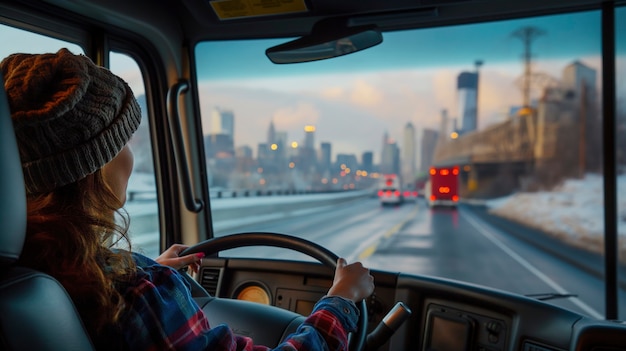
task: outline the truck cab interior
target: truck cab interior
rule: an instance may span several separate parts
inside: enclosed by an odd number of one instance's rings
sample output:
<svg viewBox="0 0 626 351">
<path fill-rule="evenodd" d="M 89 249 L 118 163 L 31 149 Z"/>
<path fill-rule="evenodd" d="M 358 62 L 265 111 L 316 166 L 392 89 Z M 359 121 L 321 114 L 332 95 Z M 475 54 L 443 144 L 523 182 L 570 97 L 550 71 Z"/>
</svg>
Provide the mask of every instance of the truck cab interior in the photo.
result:
<svg viewBox="0 0 626 351">
<path fill-rule="evenodd" d="M 0 1 L 1 57 L 14 52 L 52 52 L 66 46 L 127 79 L 142 107 L 144 121 L 133 140 L 137 178 L 129 185 L 126 211 L 131 215 L 131 247 L 153 257 L 176 242 L 191 246 L 185 253 L 206 253 L 199 273 L 182 272 L 211 325 L 225 324 L 259 344 L 274 347 L 297 327 L 331 286 L 337 256 L 364 262 L 374 276 L 375 292 L 360 304 L 359 331 L 350 337 L 350 350 L 497 351 L 625 351 L 626 339 L 626 232 L 619 228 L 625 216 L 619 202 L 626 197 L 618 185 L 626 160 L 626 2 L 601 0 L 431 0 L 343 1 L 311 0 L 277 1 L 231 0 L 131 1 L 91 0 Z M 8 350 L 94 350 L 68 295 L 51 276 L 17 266 L 26 227 L 23 181 L 6 99 L 0 93 L 0 263 L 0 348 Z M 505 198 L 521 203 L 515 195 L 562 189 L 567 180 L 598 179 L 594 216 L 600 230 L 578 223 L 575 238 L 490 211 Z M 421 182 L 431 166 L 456 166 L 460 173 L 455 208 L 429 208 L 422 197 L 396 206 L 379 206 L 377 177 L 389 166 L 404 172 L 403 181 Z M 567 82 L 579 83 L 578 78 L 553 78 L 571 63 L 596 80 L 586 89 L 563 88 Z M 551 223 L 559 228 L 573 221 L 576 193 L 569 193 L 567 208 L 557 208 L 555 196 L 545 213 L 567 212 L 571 216 Z M 470 128 L 460 104 L 474 98 L 473 114 L 479 123 Z M 456 75 L 462 71 L 475 76 L 473 94 Z M 419 127 L 420 142 L 405 136 Z M 528 213 L 540 203 L 529 199 Z"/>
</svg>

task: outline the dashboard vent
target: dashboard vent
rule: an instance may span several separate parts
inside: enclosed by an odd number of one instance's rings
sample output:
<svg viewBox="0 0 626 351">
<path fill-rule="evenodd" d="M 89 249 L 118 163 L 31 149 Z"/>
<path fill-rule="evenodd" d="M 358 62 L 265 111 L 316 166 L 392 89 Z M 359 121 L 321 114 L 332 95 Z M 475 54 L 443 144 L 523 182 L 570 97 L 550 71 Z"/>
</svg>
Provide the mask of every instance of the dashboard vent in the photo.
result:
<svg viewBox="0 0 626 351">
<path fill-rule="evenodd" d="M 202 270 L 202 275 L 201 284 L 204 289 L 212 296 L 217 296 L 217 293 L 220 279 L 222 270 L 221 268 L 206 268 Z"/>
</svg>

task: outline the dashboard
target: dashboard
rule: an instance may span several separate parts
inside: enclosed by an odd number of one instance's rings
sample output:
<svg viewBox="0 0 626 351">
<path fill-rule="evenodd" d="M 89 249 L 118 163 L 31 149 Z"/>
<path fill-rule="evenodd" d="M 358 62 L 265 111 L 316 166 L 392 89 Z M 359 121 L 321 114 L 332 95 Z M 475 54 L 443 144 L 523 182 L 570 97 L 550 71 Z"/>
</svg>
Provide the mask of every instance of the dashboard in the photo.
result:
<svg viewBox="0 0 626 351">
<path fill-rule="evenodd" d="M 376 286 L 374 294 L 366 300 L 368 316 L 368 332 L 374 330 L 399 300 L 413 313 L 378 350 L 497 351 L 513 350 L 526 351 L 621 351 L 626 350 L 626 323 L 610 321 L 598 321 L 544 302 L 523 296 L 448 279 L 375 270 L 371 270 Z M 323 296 L 332 284 L 333 271 L 329 267 L 313 262 L 305 262 L 228 258 L 205 259 L 195 281 L 210 295 L 225 300 L 248 302 L 241 309 L 250 310 L 265 305 L 269 305 L 306 317 L 311 311 L 316 301 Z M 233 330 L 246 334 L 247 328 L 234 326 Z M 305 317 L 301 317 L 289 322 L 298 325 Z M 216 311 L 209 310 L 206 315 L 215 317 Z M 209 320 L 212 325 L 221 321 Z M 227 314 L 234 314 L 230 306 Z M 230 320 L 228 324 L 237 323 Z"/>
</svg>

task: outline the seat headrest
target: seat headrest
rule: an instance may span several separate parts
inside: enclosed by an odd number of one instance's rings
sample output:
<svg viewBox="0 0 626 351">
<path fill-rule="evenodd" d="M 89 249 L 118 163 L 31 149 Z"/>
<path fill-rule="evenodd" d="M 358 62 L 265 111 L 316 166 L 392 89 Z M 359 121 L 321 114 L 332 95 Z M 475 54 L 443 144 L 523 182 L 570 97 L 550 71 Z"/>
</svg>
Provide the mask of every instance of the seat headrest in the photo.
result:
<svg viewBox="0 0 626 351">
<path fill-rule="evenodd" d="M 0 74 L 0 268 L 6 267 L 18 259 L 24 243 L 26 232 L 26 195 L 20 158 L 3 80 Z"/>
</svg>

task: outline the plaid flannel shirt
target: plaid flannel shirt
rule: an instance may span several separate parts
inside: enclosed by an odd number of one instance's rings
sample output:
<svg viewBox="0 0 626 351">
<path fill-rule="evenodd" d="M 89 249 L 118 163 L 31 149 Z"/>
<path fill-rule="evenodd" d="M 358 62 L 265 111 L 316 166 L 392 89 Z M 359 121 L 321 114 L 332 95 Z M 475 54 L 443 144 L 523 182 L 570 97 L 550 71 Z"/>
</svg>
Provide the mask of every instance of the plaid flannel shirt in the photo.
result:
<svg viewBox="0 0 626 351">
<path fill-rule="evenodd" d="M 205 315 L 192 298 L 188 284 L 177 270 L 159 264 L 153 260 L 138 254 L 133 254 L 138 267 L 137 276 L 133 283 L 120 289 L 129 308 L 119 327 L 127 345 L 132 350 L 235 350 L 258 351 L 272 349 L 266 346 L 254 345 L 250 338 L 237 335 L 225 324 L 211 328 Z M 323 297 L 315 306 L 312 313 L 298 329 L 273 350 L 347 350 L 347 333 L 355 331 L 359 312 L 351 301 L 338 297 Z"/>
</svg>

